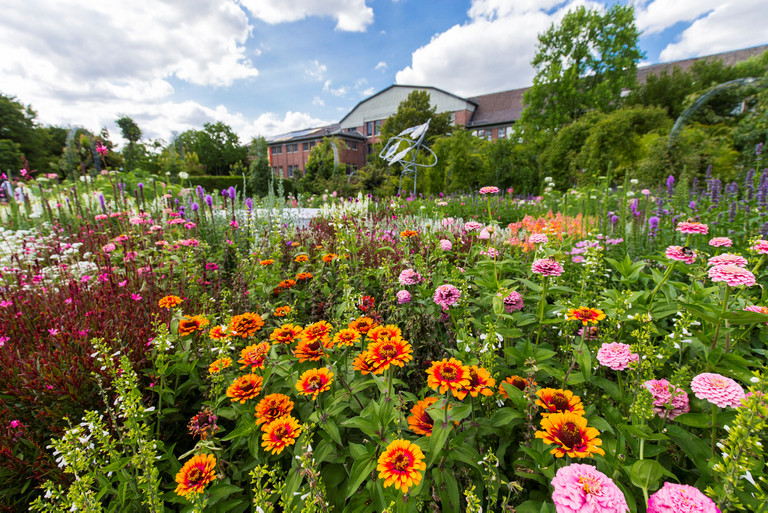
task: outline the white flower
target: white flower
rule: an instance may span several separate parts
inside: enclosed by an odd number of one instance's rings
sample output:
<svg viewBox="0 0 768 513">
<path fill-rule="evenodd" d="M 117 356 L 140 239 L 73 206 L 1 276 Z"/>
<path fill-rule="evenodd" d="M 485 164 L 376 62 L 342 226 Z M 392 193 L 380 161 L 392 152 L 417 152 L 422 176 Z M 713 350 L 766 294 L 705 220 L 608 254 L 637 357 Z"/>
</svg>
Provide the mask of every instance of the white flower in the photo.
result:
<svg viewBox="0 0 768 513">
<path fill-rule="evenodd" d="M 752 383 L 758 383 L 760 381 L 758 377 L 754 377 L 750 378 L 750 380 Z"/>
<path fill-rule="evenodd" d="M 749 470 L 747 470 L 745 474 L 740 477 L 744 478 L 750 482 L 753 486 L 757 486 L 756 483 Z"/>
</svg>

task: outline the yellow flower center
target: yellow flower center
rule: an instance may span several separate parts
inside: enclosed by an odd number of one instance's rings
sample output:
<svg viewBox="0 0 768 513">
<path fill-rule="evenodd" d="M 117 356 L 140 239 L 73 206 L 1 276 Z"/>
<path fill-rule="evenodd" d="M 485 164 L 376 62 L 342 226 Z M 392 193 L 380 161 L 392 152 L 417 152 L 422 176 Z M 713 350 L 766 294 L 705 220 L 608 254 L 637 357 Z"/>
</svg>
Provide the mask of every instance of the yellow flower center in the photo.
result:
<svg viewBox="0 0 768 513">
<path fill-rule="evenodd" d="M 583 491 L 589 494 L 596 494 L 600 493 L 602 483 L 596 478 L 592 476 L 581 476 L 579 479 L 579 483 L 582 485 Z"/>
<path fill-rule="evenodd" d="M 407 455 L 403 453 L 399 453 L 394 457 L 393 461 L 393 465 L 394 469 L 401 472 L 407 470 L 410 464 L 410 459 Z"/>
<path fill-rule="evenodd" d="M 440 375 L 442 379 L 446 381 L 450 381 L 455 379 L 457 375 L 457 371 L 454 367 L 450 366 L 444 366 L 440 371 Z"/>
</svg>

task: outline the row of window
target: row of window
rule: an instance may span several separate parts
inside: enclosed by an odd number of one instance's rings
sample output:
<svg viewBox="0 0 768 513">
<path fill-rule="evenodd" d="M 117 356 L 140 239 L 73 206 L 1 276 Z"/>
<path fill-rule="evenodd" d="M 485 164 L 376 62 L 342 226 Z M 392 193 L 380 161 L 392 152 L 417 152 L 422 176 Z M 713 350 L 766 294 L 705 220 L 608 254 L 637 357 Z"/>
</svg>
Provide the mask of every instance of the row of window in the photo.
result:
<svg viewBox="0 0 768 513">
<path fill-rule="evenodd" d="M 295 173 L 300 171 L 300 167 L 297 165 L 288 165 L 287 170 L 288 174 L 286 175 L 290 178 L 293 178 Z M 274 176 L 278 178 L 283 178 L 283 166 L 272 166 L 271 170 Z"/>
<path fill-rule="evenodd" d="M 477 137 L 488 140 L 492 140 L 492 133 L 494 129 L 479 129 L 473 131 L 472 134 Z M 512 133 L 512 129 L 511 125 L 506 127 L 501 127 L 497 129 L 497 139 L 506 139 Z"/>
<path fill-rule="evenodd" d="M 370 137 L 376 135 L 376 136 L 380 135 L 381 131 L 381 126 L 382 122 L 380 119 L 375 121 L 370 121 L 366 122 L 366 135 Z"/>
<path fill-rule="evenodd" d="M 298 152 L 298 143 L 294 143 L 290 144 L 285 144 L 285 153 L 291 153 Z M 308 151 L 315 147 L 317 143 L 315 140 L 310 142 L 304 142 L 302 145 L 302 151 Z M 283 153 L 283 146 L 273 146 L 270 150 L 272 155 L 278 155 Z"/>
</svg>

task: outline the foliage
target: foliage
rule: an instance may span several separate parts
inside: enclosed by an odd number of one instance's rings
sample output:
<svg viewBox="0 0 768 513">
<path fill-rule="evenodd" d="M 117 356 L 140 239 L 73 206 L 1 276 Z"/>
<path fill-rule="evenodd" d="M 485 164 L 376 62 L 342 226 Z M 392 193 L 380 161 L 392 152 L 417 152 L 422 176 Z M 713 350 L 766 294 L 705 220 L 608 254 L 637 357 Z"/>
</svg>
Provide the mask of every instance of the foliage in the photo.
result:
<svg viewBox="0 0 768 513">
<path fill-rule="evenodd" d="M 450 112 L 437 113 L 436 106 L 431 106 L 429 92 L 420 90 L 414 90 L 399 105 L 395 114 L 386 119 L 381 127 L 380 142 L 385 143 L 392 137 L 397 135 L 405 129 L 425 123 L 429 120 L 431 125 L 425 136 L 424 140 L 428 146 L 436 137 L 448 134 L 452 132 Z"/>
<path fill-rule="evenodd" d="M 227 175 L 231 167 L 238 163 L 245 163 L 248 150 L 240 145 L 239 138 L 228 125 L 222 122 L 215 123 L 205 123 L 202 130 L 188 130 L 179 135 L 173 143 L 179 153 L 193 152 L 198 156 L 200 164 L 204 167 L 206 173 L 210 175 Z"/>
<path fill-rule="evenodd" d="M 262 196 L 267 195 L 272 177 L 272 172 L 269 165 L 268 148 L 268 143 L 264 137 L 257 137 L 252 139 L 249 148 L 249 155 L 250 163 L 248 175 L 248 186 L 253 195 Z"/>
<path fill-rule="evenodd" d="M 485 177 L 488 173 L 488 165 L 486 151 L 489 142 L 473 136 L 469 131 L 462 129 L 457 129 L 450 136 L 438 138 L 434 143 L 433 150 L 437 156 L 437 166 L 427 169 L 425 178 L 421 178 L 425 191 L 434 194 L 444 191 L 453 192 L 474 190 L 478 188 L 478 184 L 486 183 Z"/>
<path fill-rule="evenodd" d="M 312 149 L 305 166 L 305 173 L 299 180 L 299 187 L 303 192 L 320 193 L 326 190 L 334 190 L 346 183 L 346 175 L 345 168 L 338 163 L 338 154 L 345 146 L 344 140 L 336 138 L 325 138 Z"/>
<path fill-rule="evenodd" d="M 141 130 L 136 122 L 130 117 L 123 115 L 115 121 L 115 122 L 121 130 L 122 137 L 129 142 L 124 151 L 125 169 L 130 172 L 137 168 L 139 153 L 138 143 L 142 136 Z"/>
</svg>

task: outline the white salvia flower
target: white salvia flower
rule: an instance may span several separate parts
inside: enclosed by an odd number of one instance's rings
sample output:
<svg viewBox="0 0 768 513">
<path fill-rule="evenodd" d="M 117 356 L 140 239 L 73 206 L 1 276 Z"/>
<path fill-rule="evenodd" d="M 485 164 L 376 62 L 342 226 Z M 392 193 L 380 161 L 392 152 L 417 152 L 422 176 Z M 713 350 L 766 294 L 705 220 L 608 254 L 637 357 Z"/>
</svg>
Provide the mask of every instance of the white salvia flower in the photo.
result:
<svg viewBox="0 0 768 513">
<path fill-rule="evenodd" d="M 152 407 L 147 408 L 146 407 L 145 412 L 151 412 L 155 411 L 155 407 L 153 405 Z"/>
<path fill-rule="evenodd" d="M 758 377 L 754 377 L 750 378 L 750 380 L 752 383 L 758 383 L 760 381 Z"/>
<path fill-rule="evenodd" d="M 750 482 L 753 486 L 757 486 L 756 483 L 749 470 L 747 470 L 745 474 L 740 477 L 744 478 Z"/>
<path fill-rule="evenodd" d="M 728 432 L 730 431 L 730 427 L 728 425 L 724 425 L 723 428 Z"/>
</svg>

